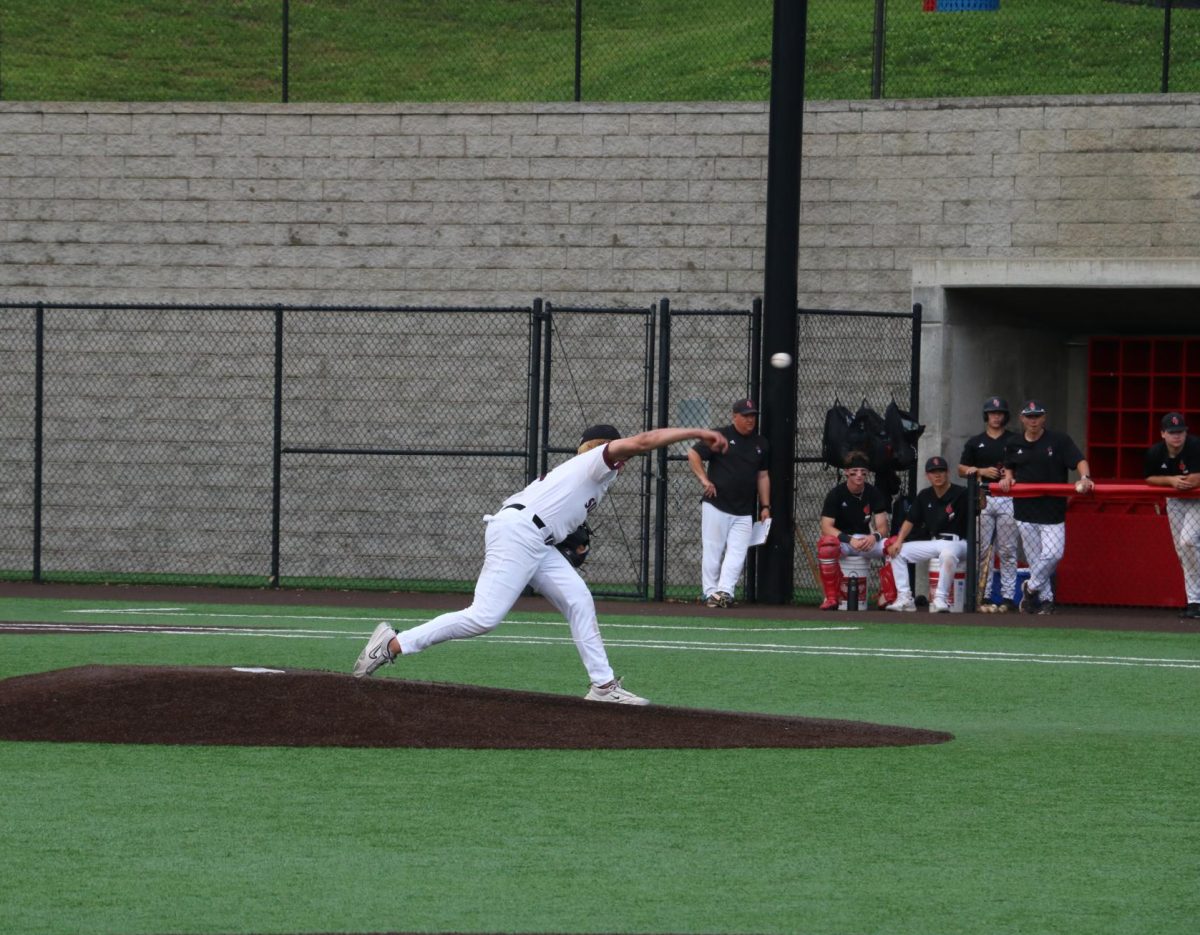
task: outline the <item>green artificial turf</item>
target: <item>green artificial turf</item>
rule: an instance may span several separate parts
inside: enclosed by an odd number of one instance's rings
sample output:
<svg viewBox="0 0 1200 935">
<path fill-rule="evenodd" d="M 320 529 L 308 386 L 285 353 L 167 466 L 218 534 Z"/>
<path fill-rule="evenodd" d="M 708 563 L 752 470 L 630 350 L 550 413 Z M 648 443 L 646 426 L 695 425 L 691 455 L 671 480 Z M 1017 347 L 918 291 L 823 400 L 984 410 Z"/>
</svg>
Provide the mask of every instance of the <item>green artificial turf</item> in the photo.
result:
<svg viewBox="0 0 1200 935">
<path fill-rule="evenodd" d="M 666 704 L 866 720 L 952 731 L 957 739 L 941 746 L 863 750 L 485 751 L 200 748 L 0 742 L 2 855 L 0 931 L 40 933 L 449 931 L 875 933 L 1185 933 L 1194 930 L 1200 862 L 1194 787 L 1200 764 L 1200 635 L 932 626 L 919 620 L 831 631 L 829 620 L 757 621 L 704 617 L 605 618 L 611 657 L 632 688 Z M 133 608 L 135 604 L 0 600 L 0 617 L 7 620 L 206 625 L 252 629 L 262 635 L 0 635 L 0 676 L 87 663 L 260 665 L 346 670 L 381 612 L 353 609 L 209 605 L 159 613 L 79 614 L 78 610 Z M 521 614 L 489 637 L 441 646 L 381 671 L 382 675 L 581 694 L 586 684 L 565 627 L 554 616 Z"/>
</svg>

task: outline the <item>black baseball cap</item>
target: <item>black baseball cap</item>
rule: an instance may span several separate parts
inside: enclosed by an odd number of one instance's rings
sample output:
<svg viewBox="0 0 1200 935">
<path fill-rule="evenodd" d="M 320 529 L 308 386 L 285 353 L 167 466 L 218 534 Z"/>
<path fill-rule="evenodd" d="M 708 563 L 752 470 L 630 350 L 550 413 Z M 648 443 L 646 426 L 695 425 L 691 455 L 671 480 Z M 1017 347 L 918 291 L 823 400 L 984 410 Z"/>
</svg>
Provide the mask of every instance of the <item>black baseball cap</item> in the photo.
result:
<svg viewBox="0 0 1200 935">
<path fill-rule="evenodd" d="M 948 471 L 948 464 L 945 458 L 938 456 L 933 456 L 928 459 L 925 464 L 925 472 L 944 471 Z"/>
<path fill-rule="evenodd" d="M 1029 399 L 1024 404 L 1021 411 L 1021 415 L 1028 416 L 1042 415 L 1046 413 L 1046 408 L 1040 400 L 1036 399 Z"/>
<path fill-rule="evenodd" d="M 596 424 L 585 429 L 580 440 L 580 444 L 599 439 L 611 441 L 622 437 L 620 432 L 613 426 L 609 424 Z"/>
<path fill-rule="evenodd" d="M 1170 412 L 1163 416 L 1161 423 L 1161 430 L 1168 432 L 1175 432 L 1186 431 L 1188 428 L 1184 416 L 1178 412 Z"/>
<path fill-rule="evenodd" d="M 732 409 L 733 413 L 743 415 L 754 414 L 758 414 L 758 408 L 752 399 L 744 398 L 734 402 Z"/>
<path fill-rule="evenodd" d="M 985 414 L 992 412 L 1001 412 L 1006 414 L 1010 411 L 1006 400 L 996 395 L 985 400 L 982 411 Z"/>
</svg>

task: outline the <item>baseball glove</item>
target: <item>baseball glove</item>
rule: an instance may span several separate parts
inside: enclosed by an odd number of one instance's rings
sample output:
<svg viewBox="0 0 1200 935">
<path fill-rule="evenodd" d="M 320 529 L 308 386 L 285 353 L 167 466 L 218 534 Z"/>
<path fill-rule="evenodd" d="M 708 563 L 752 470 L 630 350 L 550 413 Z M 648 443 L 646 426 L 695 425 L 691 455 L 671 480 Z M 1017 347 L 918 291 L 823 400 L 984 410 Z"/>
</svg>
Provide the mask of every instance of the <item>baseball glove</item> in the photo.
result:
<svg viewBox="0 0 1200 935">
<path fill-rule="evenodd" d="M 590 548 L 591 530 L 585 521 L 556 546 L 573 566 L 577 568 L 583 564 L 589 554 Z"/>
</svg>

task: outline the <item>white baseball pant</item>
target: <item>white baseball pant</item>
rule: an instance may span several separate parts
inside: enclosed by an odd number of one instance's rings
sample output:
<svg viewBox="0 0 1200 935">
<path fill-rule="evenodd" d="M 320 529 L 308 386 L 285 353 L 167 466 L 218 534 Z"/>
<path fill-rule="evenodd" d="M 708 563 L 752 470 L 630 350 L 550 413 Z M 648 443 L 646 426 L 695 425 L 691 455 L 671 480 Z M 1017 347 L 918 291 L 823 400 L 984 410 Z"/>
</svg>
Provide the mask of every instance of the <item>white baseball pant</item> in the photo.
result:
<svg viewBox="0 0 1200 935">
<path fill-rule="evenodd" d="M 954 579 L 958 564 L 966 558 L 967 540 L 958 539 L 954 540 L 933 540 L 906 542 L 902 544 L 898 556 L 890 561 L 899 599 L 912 599 L 912 590 L 908 570 L 908 563 L 917 563 L 936 558 L 940 561 L 939 578 L 935 598 L 947 603 L 949 588 Z"/>
<path fill-rule="evenodd" d="M 1187 603 L 1200 603 L 1200 500 L 1168 498 L 1166 508 L 1174 546 L 1179 558 L 1184 578 Z"/>
<path fill-rule="evenodd" d="M 1037 592 L 1041 601 L 1054 601 L 1052 577 L 1065 551 L 1065 523 L 1043 524 L 1017 521 L 1021 544 L 1029 567 L 1029 587 Z"/>
<path fill-rule="evenodd" d="M 705 599 L 717 592 L 724 592 L 732 597 L 745 564 L 754 519 L 751 515 L 740 516 L 729 514 L 706 502 L 702 506 L 702 588 Z"/>
<path fill-rule="evenodd" d="M 585 582 L 560 552 L 544 541 L 542 530 L 534 525 L 528 511 L 503 510 L 489 519 L 485 536 L 485 560 L 475 587 L 473 603 L 465 610 L 444 614 L 396 635 L 403 654 L 413 654 L 445 641 L 482 635 L 496 628 L 515 604 L 527 585 L 531 585 L 567 618 L 572 637 L 591 682 L 596 685 L 608 684 L 614 677 L 600 633 L 593 598 Z"/>
<path fill-rule="evenodd" d="M 1004 496 L 988 496 L 984 508 L 979 517 L 979 527 L 978 546 L 980 553 L 994 540 L 994 555 L 998 555 L 1000 567 L 1000 600 L 1012 600 L 1016 589 L 1018 529 L 1013 514 L 1013 498 Z M 990 594 L 992 576 L 989 570 L 986 588 Z"/>
</svg>

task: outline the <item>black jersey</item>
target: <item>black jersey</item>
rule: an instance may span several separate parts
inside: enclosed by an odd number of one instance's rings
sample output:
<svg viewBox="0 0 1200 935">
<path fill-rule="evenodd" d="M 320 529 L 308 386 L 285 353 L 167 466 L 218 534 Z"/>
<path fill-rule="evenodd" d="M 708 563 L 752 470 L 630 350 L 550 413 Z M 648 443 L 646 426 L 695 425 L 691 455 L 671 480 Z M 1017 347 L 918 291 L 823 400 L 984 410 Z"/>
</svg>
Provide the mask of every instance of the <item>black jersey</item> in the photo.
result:
<svg viewBox="0 0 1200 935">
<path fill-rule="evenodd" d="M 925 488 L 918 493 L 906 518 L 917 529 L 923 528 L 930 539 L 935 539 L 942 534 L 952 534 L 963 538 L 967 536 L 966 515 L 966 501 L 967 491 L 964 486 L 952 484 L 940 498 L 932 487 Z"/>
<path fill-rule="evenodd" d="M 730 442 L 727 451 L 720 454 L 714 453 L 704 443 L 697 443 L 692 447 L 707 464 L 707 478 L 717 489 L 713 498 L 702 498 L 702 502 L 709 503 L 723 512 L 736 516 L 754 515 L 757 496 L 757 482 L 759 473 L 768 470 L 769 452 L 767 440 L 759 434 L 742 435 L 731 424 L 717 430 Z"/>
<path fill-rule="evenodd" d="M 994 439 L 985 432 L 973 436 L 966 441 L 958 463 L 968 467 L 985 468 L 994 467 L 1004 470 L 1006 444 L 1015 434 L 1006 429 L 1000 437 Z"/>
<path fill-rule="evenodd" d="M 1069 472 L 1085 459 L 1075 443 L 1066 433 L 1046 430 L 1035 442 L 1028 442 L 1023 433 L 1015 434 L 1007 442 L 1005 463 L 1013 472 L 1014 480 L 1019 483 L 1067 483 Z M 1041 524 L 1057 524 L 1065 521 L 1067 502 L 1066 497 L 1014 497 L 1014 516 L 1017 521 Z"/>
<path fill-rule="evenodd" d="M 1179 455 L 1170 457 L 1165 441 L 1161 441 L 1150 447 L 1147 451 L 1144 468 L 1144 477 L 1159 476 L 1179 476 L 1200 471 L 1200 437 L 1188 435 L 1185 440 Z"/>
<path fill-rule="evenodd" d="M 824 502 L 821 515 L 832 518 L 835 526 L 839 532 L 851 535 L 869 534 L 874 532 L 873 516 L 878 513 L 888 513 L 887 498 L 879 489 L 868 483 L 859 495 L 850 493 L 845 481 L 832 489 L 827 495 Z"/>
</svg>

